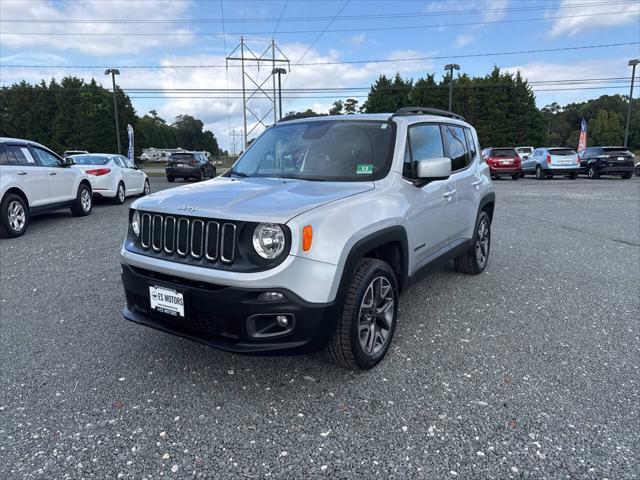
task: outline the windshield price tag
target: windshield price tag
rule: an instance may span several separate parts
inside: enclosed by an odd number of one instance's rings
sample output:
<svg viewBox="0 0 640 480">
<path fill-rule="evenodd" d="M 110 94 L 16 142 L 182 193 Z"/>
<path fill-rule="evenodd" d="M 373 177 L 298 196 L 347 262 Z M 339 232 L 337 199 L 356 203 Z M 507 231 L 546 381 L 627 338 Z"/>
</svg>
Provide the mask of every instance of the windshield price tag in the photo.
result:
<svg viewBox="0 0 640 480">
<path fill-rule="evenodd" d="M 357 164 L 356 174 L 372 174 L 373 172 L 373 164 Z"/>
</svg>

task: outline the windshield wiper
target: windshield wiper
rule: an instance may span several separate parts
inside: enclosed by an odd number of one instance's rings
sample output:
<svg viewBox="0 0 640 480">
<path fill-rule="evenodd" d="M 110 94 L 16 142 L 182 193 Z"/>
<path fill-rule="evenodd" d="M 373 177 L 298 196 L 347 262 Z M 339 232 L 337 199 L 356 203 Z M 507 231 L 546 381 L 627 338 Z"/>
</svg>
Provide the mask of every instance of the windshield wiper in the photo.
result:
<svg viewBox="0 0 640 480">
<path fill-rule="evenodd" d="M 237 171 L 233 169 L 230 169 L 229 172 L 230 175 L 235 175 L 244 178 L 249 176 L 246 173 Z"/>
</svg>

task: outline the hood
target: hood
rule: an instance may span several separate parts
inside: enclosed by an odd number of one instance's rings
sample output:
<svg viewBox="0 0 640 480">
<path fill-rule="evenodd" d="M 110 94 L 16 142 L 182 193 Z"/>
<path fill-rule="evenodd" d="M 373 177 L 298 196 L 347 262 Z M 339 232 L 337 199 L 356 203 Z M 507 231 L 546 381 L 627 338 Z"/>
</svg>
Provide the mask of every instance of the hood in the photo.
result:
<svg viewBox="0 0 640 480">
<path fill-rule="evenodd" d="M 162 213 L 180 214 L 211 218 L 263 222 L 286 223 L 292 218 L 306 211 L 337 200 L 368 191 L 374 188 L 373 182 L 322 182 L 291 179 L 259 178 L 239 178 L 217 177 L 216 179 L 164 190 L 138 200 L 131 207 Z"/>
</svg>

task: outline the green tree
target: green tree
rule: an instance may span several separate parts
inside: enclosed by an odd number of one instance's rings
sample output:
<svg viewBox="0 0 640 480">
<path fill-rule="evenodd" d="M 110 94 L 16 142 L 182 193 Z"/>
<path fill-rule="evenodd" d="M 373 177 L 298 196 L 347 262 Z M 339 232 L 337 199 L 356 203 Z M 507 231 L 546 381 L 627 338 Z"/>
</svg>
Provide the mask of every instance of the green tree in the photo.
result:
<svg viewBox="0 0 640 480">
<path fill-rule="evenodd" d="M 333 104 L 329 111 L 329 115 L 342 115 L 343 113 L 343 109 L 344 103 L 340 100 L 336 100 Z"/>
<path fill-rule="evenodd" d="M 620 145 L 623 143 L 624 129 L 621 118 L 617 113 L 604 110 L 599 110 L 595 117 L 590 123 L 590 132 L 593 144 L 602 145 Z"/>
</svg>

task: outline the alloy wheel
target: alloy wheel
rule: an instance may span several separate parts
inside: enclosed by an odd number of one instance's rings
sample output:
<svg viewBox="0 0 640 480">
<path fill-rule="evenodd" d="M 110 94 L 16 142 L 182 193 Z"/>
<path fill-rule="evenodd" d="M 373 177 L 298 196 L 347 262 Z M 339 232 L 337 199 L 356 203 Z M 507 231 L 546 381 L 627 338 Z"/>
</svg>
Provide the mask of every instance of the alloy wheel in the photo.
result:
<svg viewBox="0 0 640 480">
<path fill-rule="evenodd" d="M 118 198 L 121 204 L 122 203 L 125 201 L 125 193 L 124 186 L 121 184 L 119 184 L 118 187 Z"/>
<path fill-rule="evenodd" d="M 378 276 L 372 280 L 368 286 L 362 299 L 359 311 L 359 315 L 358 334 L 361 347 L 366 354 L 372 356 L 380 352 L 387 344 L 392 327 L 395 320 L 395 305 L 394 294 L 392 286 L 388 279 L 383 276 Z"/>
<path fill-rule="evenodd" d="M 150 193 L 150 185 L 149 181 L 145 181 L 144 189 L 144 193 L 145 195 L 149 195 Z"/>
<path fill-rule="evenodd" d="M 486 218 L 483 218 L 479 224 L 476 236 L 475 247 L 476 260 L 478 263 L 478 265 L 481 269 L 485 267 L 489 253 L 490 239 L 490 229 L 489 224 Z"/>
<path fill-rule="evenodd" d="M 26 213 L 23 205 L 19 202 L 14 200 L 9 204 L 8 209 L 8 222 L 11 228 L 16 232 L 20 232 L 24 229 L 26 222 Z"/>
<path fill-rule="evenodd" d="M 91 208 L 92 204 L 91 197 L 90 193 L 86 188 L 82 190 L 80 198 L 83 211 L 88 212 Z"/>
</svg>

